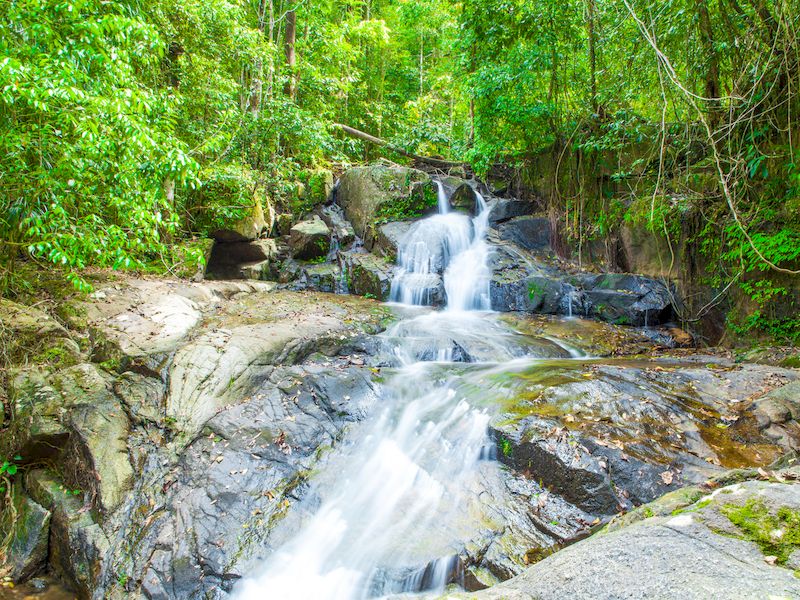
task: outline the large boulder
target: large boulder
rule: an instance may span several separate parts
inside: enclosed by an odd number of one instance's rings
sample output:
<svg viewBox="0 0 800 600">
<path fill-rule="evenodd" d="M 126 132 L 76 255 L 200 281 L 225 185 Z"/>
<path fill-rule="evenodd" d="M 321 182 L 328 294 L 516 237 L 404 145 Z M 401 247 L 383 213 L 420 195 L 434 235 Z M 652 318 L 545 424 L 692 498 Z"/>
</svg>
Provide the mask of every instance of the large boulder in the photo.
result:
<svg viewBox="0 0 800 600">
<path fill-rule="evenodd" d="M 375 319 L 372 312 L 358 318 L 353 313 L 362 301 L 356 298 L 340 296 L 318 297 L 291 292 L 273 292 L 249 295 L 219 311 L 191 341 L 181 346 L 176 352 L 169 371 L 169 384 L 165 410 L 166 414 L 178 436 L 179 446 L 189 443 L 201 430 L 207 420 L 224 408 L 237 403 L 250 394 L 274 365 L 291 365 L 299 362 L 313 352 L 335 354 L 351 338 L 358 334 L 358 323 Z"/>
<path fill-rule="evenodd" d="M 551 250 L 550 241 L 550 222 L 546 217 L 528 216 L 523 216 L 512 218 L 498 225 L 499 239 L 513 243 L 522 248 L 533 251 L 547 251 Z"/>
<path fill-rule="evenodd" d="M 278 247 L 273 239 L 260 239 L 255 241 L 223 243 L 216 242 L 212 248 L 210 257 L 207 263 L 205 277 L 209 279 L 250 279 L 267 280 L 277 272 Z"/>
<path fill-rule="evenodd" d="M 4 358 L 12 364 L 22 364 L 30 362 L 47 363 L 56 366 L 69 366 L 81 360 L 81 350 L 68 331 L 53 318 L 47 314 L 34 308 L 22 305 L 0 297 L 0 334 L 4 341 Z"/>
<path fill-rule="evenodd" d="M 331 230 L 319 216 L 315 215 L 312 218 L 301 222 L 293 226 L 290 231 L 289 245 L 293 256 L 300 259 L 309 260 L 327 256 L 330 249 L 330 242 Z"/>
<path fill-rule="evenodd" d="M 490 297 L 492 309 L 501 312 L 521 311 L 548 314 L 557 314 L 561 311 L 562 301 L 569 288 L 563 281 L 564 274 L 537 261 L 530 255 L 514 244 L 504 242 L 494 246 L 490 261 L 490 267 L 492 274 L 490 281 Z"/>
<path fill-rule="evenodd" d="M 501 198 L 495 200 L 491 206 L 488 217 L 490 225 L 495 226 L 512 218 L 522 216 L 532 215 L 535 211 L 536 207 L 534 203 L 515 199 L 507 199 Z"/>
<path fill-rule="evenodd" d="M 367 249 L 374 253 L 379 254 L 388 260 L 395 261 L 397 257 L 399 247 L 404 237 L 413 225 L 413 221 L 393 221 L 378 226 L 374 237 L 367 246 Z"/>
<path fill-rule="evenodd" d="M 107 535 L 93 517 L 85 502 L 88 494 L 81 490 L 68 487 L 53 474 L 42 469 L 29 472 L 25 480 L 27 489 L 36 502 L 51 512 L 48 564 L 58 577 L 76 591 L 79 599 L 102 598 L 102 583 L 104 576 L 108 576 L 110 543 Z"/>
<path fill-rule="evenodd" d="M 421 171 L 404 167 L 392 167 L 379 164 L 353 168 L 345 172 L 340 179 L 336 195 L 336 201 L 344 210 L 346 218 L 353 224 L 356 234 L 360 236 L 369 244 L 375 233 L 374 228 L 379 220 L 399 220 L 419 217 L 435 209 L 437 205 L 437 193 L 428 175 Z"/>
<path fill-rule="evenodd" d="M 106 514 L 118 507 L 133 484 L 133 471 L 128 454 L 129 421 L 121 405 L 115 396 L 109 379 L 92 364 L 80 364 L 52 374 L 42 373 L 36 370 L 23 371 L 14 378 L 11 387 L 11 397 L 16 407 L 13 434 L 19 453 L 31 461 L 48 458 L 60 460 L 63 464 L 64 474 L 72 485 L 90 492 L 96 508 Z"/>
<path fill-rule="evenodd" d="M 502 460 L 521 473 L 527 473 L 580 509 L 595 515 L 611 515 L 624 508 L 648 502 L 682 484 L 699 483 L 719 469 L 771 463 L 800 440 L 800 431 L 792 424 L 783 424 L 783 434 L 794 441 L 784 443 L 767 435 L 752 409 L 742 402 L 752 390 L 798 379 L 797 374 L 785 369 L 750 366 L 734 369 L 731 364 L 703 364 L 692 366 L 662 360 L 647 368 L 625 359 L 580 369 L 549 370 L 533 380 L 530 373 L 516 382 L 509 380 L 510 389 L 520 389 L 519 404 L 512 403 L 509 413 L 498 416 L 492 428 Z"/>
<path fill-rule="evenodd" d="M 228 223 L 225 227 L 214 230 L 211 235 L 217 242 L 244 242 L 258 239 L 264 231 L 270 231 L 274 222 L 274 211 L 269 203 L 265 212 L 261 198 L 256 192 L 253 196 L 252 205 L 246 209 L 244 216 L 238 220 Z"/>
<path fill-rule="evenodd" d="M 640 326 L 655 325 L 666 322 L 672 318 L 673 314 L 672 306 L 673 292 L 666 284 L 661 281 L 637 275 L 607 273 L 598 275 L 581 275 L 576 278 L 578 285 L 582 289 L 587 305 L 588 314 L 609 322 Z"/>
<path fill-rule="evenodd" d="M 670 504 L 670 511 L 663 514 L 658 503 L 640 509 L 640 520 L 623 527 L 613 527 L 549 556 L 513 579 L 473 595 L 454 595 L 448 597 L 482 600 L 553 600 L 565 598 L 612 599 L 686 598 L 694 600 L 784 598 L 800 597 L 800 582 L 792 571 L 795 567 L 792 542 L 782 542 L 779 536 L 796 530 L 796 521 L 800 512 L 800 485 L 792 482 L 747 481 L 716 489 L 694 488 L 699 493 L 683 495 L 690 501 Z M 778 477 L 785 481 L 787 477 L 779 473 Z M 786 473 L 794 479 L 797 473 Z"/>
</svg>

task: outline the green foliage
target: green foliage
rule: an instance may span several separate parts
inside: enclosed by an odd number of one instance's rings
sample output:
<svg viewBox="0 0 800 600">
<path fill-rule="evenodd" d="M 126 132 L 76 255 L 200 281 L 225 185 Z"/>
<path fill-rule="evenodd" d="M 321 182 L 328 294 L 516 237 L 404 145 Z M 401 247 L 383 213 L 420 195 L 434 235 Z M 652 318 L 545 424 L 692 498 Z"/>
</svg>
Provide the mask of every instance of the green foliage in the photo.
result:
<svg viewBox="0 0 800 600">
<path fill-rule="evenodd" d="M 7 261 L 23 248 L 33 256 L 72 271 L 70 278 L 79 288 L 86 284 L 73 270 L 92 264 L 117 268 L 140 268 L 146 259 L 164 248 L 164 237 L 174 234 L 178 225 L 162 186 L 166 178 L 181 184 L 193 181 L 197 163 L 189 156 L 187 146 L 176 138 L 174 120 L 168 115 L 175 100 L 167 93 L 149 88 L 144 81 L 157 70 L 164 48 L 156 29 L 118 3 L 87 1 L 72 4 L 55 0 L 26 0 L 3 3 L 0 9 L 0 116 L 9 125 L 0 139 L 0 168 L 2 172 L 2 253 Z"/>
<path fill-rule="evenodd" d="M 16 455 L 11 459 L 3 460 L 0 466 L 0 494 L 5 494 L 15 475 L 17 474 L 19 467 L 17 463 L 22 460 L 22 456 Z"/>
<path fill-rule="evenodd" d="M 498 441 L 499 447 L 502 453 L 506 457 L 510 457 L 513 453 L 513 447 L 510 441 L 504 436 L 500 436 Z"/>
</svg>

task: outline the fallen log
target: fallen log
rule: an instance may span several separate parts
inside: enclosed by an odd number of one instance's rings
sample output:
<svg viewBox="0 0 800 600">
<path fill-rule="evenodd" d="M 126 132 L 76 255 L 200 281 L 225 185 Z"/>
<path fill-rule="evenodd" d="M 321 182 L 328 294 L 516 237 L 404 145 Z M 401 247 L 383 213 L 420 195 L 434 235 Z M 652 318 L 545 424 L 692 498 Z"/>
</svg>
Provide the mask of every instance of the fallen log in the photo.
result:
<svg viewBox="0 0 800 600">
<path fill-rule="evenodd" d="M 446 169 L 465 166 L 465 163 L 445 160 L 431 157 L 426 157 L 411 153 L 391 144 L 387 141 L 346 125 L 336 123 L 334 126 L 340 129 L 346 134 L 381 147 L 385 147 L 394 152 L 423 163 L 442 169 Z"/>
</svg>

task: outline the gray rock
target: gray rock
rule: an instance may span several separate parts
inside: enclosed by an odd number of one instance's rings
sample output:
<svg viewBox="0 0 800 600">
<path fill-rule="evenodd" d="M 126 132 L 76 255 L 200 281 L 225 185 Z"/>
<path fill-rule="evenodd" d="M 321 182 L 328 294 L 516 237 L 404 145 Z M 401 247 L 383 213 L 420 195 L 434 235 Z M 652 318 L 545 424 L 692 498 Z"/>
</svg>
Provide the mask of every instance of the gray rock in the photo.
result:
<svg viewBox="0 0 800 600">
<path fill-rule="evenodd" d="M 724 598 L 758 599 L 766 597 L 792 598 L 800 596 L 800 583 L 790 570 L 768 564 L 757 545 L 745 540 L 742 531 L 736 536 L 717 534 L 715 526 L 727 520 L 721 510 L 729 503 L 742 504 L 752 498 L 759 498 L 769 506 L 777 505 L 800 509 L 800 485 L 748 482 L 718 491 L 709 505 L 706 498 L 676 516 L 653 517 L 609 533 L 597 534 L 549 556 L 512 580 L 468 597 L 483 600 L 541 600 L 569 598 L 608 600 L 615 599 L 686 598 L 696 600 Z"/>
<path fill-rule="evenodd" d="M 331 232 L 328 226 L 315 214 L 312 218 L 301 222 L 293 226 L 290 231 L 289 245 L 291 249 L 292 255 L 296 258 L 307 260 L 326 256 L 330 248 L 330 238 Z"/>
<path fill-rule="evenodd" d="M 206 266 L 205 279 L 247 279 L 266 280 L 274 272 L 278 254 L 277 246 L 274 240 L 268 239 L 262 239 L 245 242 L 223 243 L 216 242 L 212 248 L 210 257 Z"/>
<path fill-rule="evenodd" d="M 524 249 L 534 251 L 546 251 L 550 250 L 550 222 L 546 217 L 526 216 L 522 216 L 509 219 L 498 226 L 499 236 L 501 240 L 511 242 Z"/>
<path fill-rule="evenodd" d="M 344 248 L 351 244 L 355 239 L 355 232 L 353 226 L 345 218 L 342 209 L 337 205 L 330 205 L 321 209 L 320 214 L 321 218 L 328 226 L 333 236 L 337 241 L 340 247 Z"/>
<path fill-rule="evenodd" d="M 563 274 L 553 272 L 524 251 L 513 244 L 507 243 L 495 246 L 490 265 L 492 276 L 490 283 L 490 299 L 493 310 L 504 312 L 516 311 L 537 312 L 547 314 L 558 314 L 562 305 L 562 300 L 568 289 L 562 281 Z"/>
<path fill-rule="evenodd" d="M 312 264 L 304 266 L 302 270 L 302 276 L 304 289 L 330 293 L 336 292 L 340 284 L 341 276 L 339 265 L 330 263 L 323 263 L 319 264 Z"/>
<path fill-rule="evenodd" d="M 5 518 L 0 526 L 0 538 L 5 539 L 10 533 L 10 545 L 4 549 L 5 553 L 4 561 L 0 566 L 0 578 L 9 578 L 14 582 L 24 581 L 45 570 L 48 551 L 48 538 L 51 513 L 26 495 L 22 490 L 21 484 L 14 486 L 12 501 L 16 517 L 10 523 Z M 6 530 L 11 526 L 11 531 Z"/>
<path fill-rule="evenodd" d="M 67 488 L 53 475 L 44 471 L 36 470 L 29 473 L 26 478 L 26 486 L 33 498 L 52 513 L 49 542 L 49 565 L 59 577 L 77 591 L 79 598 L 103 598 L 101 582 L 108 567 L 110 546 L 108 538 L 100 526 L 93 519 L 84 501 L 88 494 L 77 495 L 69 493 L 72 488 Z"/>
<path fill-rule="evenodd" d="M 576 277 L 588 303 L 590 315 L 610 322 L 634 325 L 657 325 L 668 321 L 673 316 L 671 291 L 662 281 L 636 275 L 606 273 L 599 275 L 584 275 Z"/>
<path fill-rule="evenodd" d="M 165 395 L 166 391 L 164 382 L 160 379 L 146 376 L 140 373 L 130 371 L 122 373 L 113 383 L 114 392 L 121 401 L 132 420 L 140 424 L 148 422 L 157 424 L 163 422 L 165 415 Z"/>
<path fill-rule="evenodd" d="M 513 199 L 497 199 L 491 207 L 489 215 L 489 221 L 490 225 L 495 226 L 499 223 L 503 222 L 515 217 L 530 215 L 535 212 L 536 206 L 531 202 Z"/>
<path fill-rule="evenodd" d="M 348 289 L 350 293 L 364 296 L 368 295 L 379 300 L 388 300 L 394 267 L 391 262 L 369 253 L 346 252 L 341 254 L 341 259 L 345 270 Z"/>
<path fill-rule="evenodd" d="M 343 174 L 339 182 L 336 197 L 337 203 L 343 208 L 346 217 L 353 225 L 357 234 L 369 244 L 375 234 L 374 227 L 379 219 L 395 220 L 418 217 L 435 208 L 437 204 L 437 195 L 429 176 L 424 172 L 404 167 L 390 167 L 379 163 L 365 167 L 358 167 L 350 169 Z"/>
<path fill-rule="evenodd" d="M 395 261 L 398 253 L 398 249 L 403 238 L 414 223 L 410 221 L 394 221 L 377 226 L 377 230 L 371 245 L 367 245 L 367 249 L 374 253 L 379 254 L 388 260 Z"/>
</svg>

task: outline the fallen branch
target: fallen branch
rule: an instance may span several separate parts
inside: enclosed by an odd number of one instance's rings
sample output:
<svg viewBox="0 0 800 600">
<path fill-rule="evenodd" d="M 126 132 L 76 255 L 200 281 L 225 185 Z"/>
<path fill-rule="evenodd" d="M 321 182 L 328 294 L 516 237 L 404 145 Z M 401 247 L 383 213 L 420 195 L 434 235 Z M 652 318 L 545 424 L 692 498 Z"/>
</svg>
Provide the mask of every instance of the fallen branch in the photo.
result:
<svg viewBox="0 0 800 600">
<path fill-rule="evenodd" d="M 456 167 L 464 167 L 464 163 L 422 156 L 411 153 L 391 144 L 385 140 L 378 138 L 367 133 L 345 125 L 336 123 L 334 126 L 340 129 L 346 134 L 381 147 L 385 147 L 394 152 L 415 160 L 438 168 L 445 169 Z"/>
</svg>

